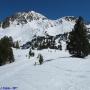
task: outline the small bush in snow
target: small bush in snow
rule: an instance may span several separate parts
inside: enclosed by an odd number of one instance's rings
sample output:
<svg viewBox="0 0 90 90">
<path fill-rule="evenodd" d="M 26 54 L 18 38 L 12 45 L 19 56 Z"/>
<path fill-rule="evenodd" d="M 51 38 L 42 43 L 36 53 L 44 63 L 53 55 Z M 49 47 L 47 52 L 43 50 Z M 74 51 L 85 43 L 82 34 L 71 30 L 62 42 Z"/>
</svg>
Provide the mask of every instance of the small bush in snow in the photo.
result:
<svg viewBox="0 0 90 90">
<path fill-rule="evenodd" d="M 38 54 L 39 64 L 41 65 L 43 62 L 43 56 L 40 54 Z"/>
<path fill-rule="evenodd" d="M 16 42 L 15 42 L 13 47 L 17 49 L 19 49 L 20 48 L 19 43 L 17 40 Z"/>
<path fill-rule="evenodd" d="M 31 55 L 31 57 L 34 57 L 34 51 L 33 53 L 31 49 L 30 48 L 29 55 L 29 59 Z"/>
</svg>

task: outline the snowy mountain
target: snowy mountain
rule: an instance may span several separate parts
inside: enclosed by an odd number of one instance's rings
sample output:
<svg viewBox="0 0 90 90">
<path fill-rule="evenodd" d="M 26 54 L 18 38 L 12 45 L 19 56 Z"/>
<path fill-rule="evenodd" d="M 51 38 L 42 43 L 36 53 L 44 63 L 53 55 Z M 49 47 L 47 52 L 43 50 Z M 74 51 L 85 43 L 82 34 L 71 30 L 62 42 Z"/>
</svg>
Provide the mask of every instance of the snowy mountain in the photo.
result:
<svg viewBox="0 0 90 90">
<path fill-rule="evenodd" d="M 2 20 L 0 27 L 1 25 L 0 30 L 0 38 L 6 35 L 8 36 L 12 36 L 15 42 L 16 41 L 18 40 L 19 41 L 21 45 L 26 43 L 28 41 L 32 40 L 33 36 L 45 36 L 46 34 L 46 33 L 52 36 L 54 36 L 60 34 L 64 34 L 62 33 L 71 31 L 75 23 L 76 19 L 75 17 L 71 16 L 64 17 L 56 20 L 51 20 L 41 14 L 37 13 L 33 11 L 29 12 L 26 12 L 28 13 L 24 12 L 20 13 L 20 12 L 7 18 L 3 21 Z"/>
<path fill-rule="evenodd" d="M 6 35 L 7 36 L 12 36 L 15 42 L 16 41 L 18 40 L 20 44 L 21 45 L 22 45 L 29 41 L 33 39 L 34 36 L 45 36 L 47 34 L 52 36 L 56 36 L 56 35 L 65 33 L 66 32 L 70 32 L 72 29 L 74 25 L 77 18 L 78 17 L 70 16 L 62 17 L 62 18 L 55 20 L 51 20 L 41 14 L 38 13 L 34 11 L 30 11 L 32 12 L 24 12 L 20 13 L 22 12 L 16 13 L 16 14 L 6 18 L 6 19 L 1 22 L 0 27 L 1 25 L 0 30 L 0 38 L 1 38 Z M 90 25 L 87 26 L 90 27 Z"/>
</svg>

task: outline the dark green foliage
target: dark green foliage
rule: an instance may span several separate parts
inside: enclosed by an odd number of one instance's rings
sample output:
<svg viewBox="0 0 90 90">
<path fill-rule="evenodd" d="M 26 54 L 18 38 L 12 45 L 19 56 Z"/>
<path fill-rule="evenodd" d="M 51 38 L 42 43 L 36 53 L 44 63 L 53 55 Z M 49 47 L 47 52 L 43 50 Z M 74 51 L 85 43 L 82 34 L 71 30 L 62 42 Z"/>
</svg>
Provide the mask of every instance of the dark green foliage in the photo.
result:
<svg viewBox="0 0 90 90">
<path fill-rule="evenodd" d="M 58 44 L 59 42 L 58 49 L 61 50 L 62 50 L 62 46 L 59 38 Z"/>
<path fill-rule="evenodd" d="M 8 55 L 8 59 L 10 63 L 14 62 L 14 57 L 12 48 L 9 48 Z"/>
<path fill-rule="evenodd" d="M 90 42 L 89 44 L 89 56 L 90 54 Z"/>
<path fill-rule="evenodd" d="M 11 42 L 10 42 L 8 37 L 4 36 L 6 37 L 3 37 L 0 41 L 0 66 L 5 64 L 8 63 L 14 62 L 14 57 L 13 52 L 11 46 Z"/>
<path fill-rule="evenodd" d="M 8 40 L 9 39 L 10 48 L 11 47 L 13 47 L 13 38 L 11 37 L 8 38 L 7 36 Z"/>
<path fill-rule="evenodd" d="M 21 48 L 19 46 L 19 42 L 17 40 L 16 44 L 16 48 Z"/>
<path fill-rule="evenodd" d="M 73 30 L 69 33 L 69 41 L 67 43 L 67 48 L 69 51 L 69 53 L 76 57 L 81 57 L 82 58 L 88 55 L 89 53 L 89 43 L 87 35 L 87 28 L 86 28 L 82 17 L 78 17 L 80 18 L 77 20 Z"/>
<path fill-rule="evenodd" d="M 40 54 L 38 54 L 39 61 L 40 65 L 43 64 L 43 56 Z"/>
<path fill-rule="evenodd" d="M 30 48 L 29 54 L 29 58 L 32 57 L 34 57 L 34 51 L 33 53 L 31 49 Z"/>
<path fill-rule="evenodd" d="M 58 45 L 58 49 L 61 50 L 62 50 L 62 45 L 60 45 L 62 44 Z"/>
<path fill-rule="evenodd" d="M 57 49 L 56 42 L 55 43 L 55 38 L 52 36 L 49 36 L 45 37 L 38 37 L 32 40 L 32 45 L 30 46 L 34 47 L 31 49 L 37 48 L 38 50 L 47 49 L 45 48 Z"/>
<path fill-rule="evenodd" d="M 17 40 L 16 43 L 15 41 L 13 47 L 19 49 L 20 48 L 19 43 Z"/>
</svg>

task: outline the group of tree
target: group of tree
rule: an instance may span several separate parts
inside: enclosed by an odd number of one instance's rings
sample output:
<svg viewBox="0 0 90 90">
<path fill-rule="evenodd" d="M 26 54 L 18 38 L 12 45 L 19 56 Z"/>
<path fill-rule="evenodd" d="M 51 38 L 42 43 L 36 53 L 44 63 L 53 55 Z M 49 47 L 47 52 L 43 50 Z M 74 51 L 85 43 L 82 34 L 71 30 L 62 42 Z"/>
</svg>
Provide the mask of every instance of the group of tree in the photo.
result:
<svg viewBox="0 0 90 90">
<path fill-rule="evenodd" d="M 13 44 L 12 38 L 10 37 L 4 36 L 6 37 L 1 38 L 0 43 L 0 66 L 1 66 L 7 63 L 11 63 L 14 62 L 14 57 L 12 48 Z"/>
<path fill-rule="evenodd" d="M 35 34 L 32 40 L 27 42 L 20 47 L 23 49 L 29 49 L 31 46 L 33 50 L 34 49 L 40 50 L 49 48 L 52 49 L 62 50 L 62 45 L 61 41 L 67 41 L 68 37 L 69 34 L 67 33 L 63 33 L 65 34 L 59 34 L 55 36 L 48 35 L 48 34 L 44 36 L 36 36 Z"/>
<path fill-rule="evenodd" d="M 38 54 L 37 59 L 38 57 L 38 61 L 40 65 L 43 64 L 43 59 L 44 61 L 42 54 Z M 34 53 L 30 47 L 29 54 L 29 58 L 32 57 L 34 57 L 35 54 Z M 36 63 L 36 61 L 34 65 L 38 64 Z"/>
<path fill-rule="evenodd" d="M 62 46 L 60 41 L 59 41 L 57 46 L 56 43 L 56 42 L 54 37 L 52 36 L 47 36 L 45 37 L 38 37 L 32 40 L 32 44 L 31 45 L 32 49 L 38 48 L 36 49 L 40 50 L 49 48 L 52 49 L 57 49 L 62 50 Z"/>
<path fill-rule="evenodd" d="M 69 50 L 69 53 L 73 56 L 83 58 L 87 56 L 90 52 L 90 46 L 88 36 L 87 29 L 85 25 L 84 20 L 82 17 L 79 17 L 76 21 L 76 23 L 73 30 L 69 33 L 69 35 L 67 43 L 67 50 Z"/>
</svg>

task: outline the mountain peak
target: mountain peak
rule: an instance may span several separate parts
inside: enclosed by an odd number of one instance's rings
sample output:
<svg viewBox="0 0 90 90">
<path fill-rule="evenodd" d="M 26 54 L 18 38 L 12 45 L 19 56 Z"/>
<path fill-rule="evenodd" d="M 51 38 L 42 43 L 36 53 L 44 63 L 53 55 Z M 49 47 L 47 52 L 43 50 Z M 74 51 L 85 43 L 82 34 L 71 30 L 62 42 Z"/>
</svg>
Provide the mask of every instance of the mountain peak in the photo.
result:
<svg viewBox="0 0 90 90">
<path fill-rule="evenodd" d="M 46 19 L 48 18 L 43 15 L 34 11 L 30 11 L 28 12 L 20 12 L 16 14 L 16 16 L 25 18 L 25 19 L 30 21 L 33 20 Z"/>
</svg>

